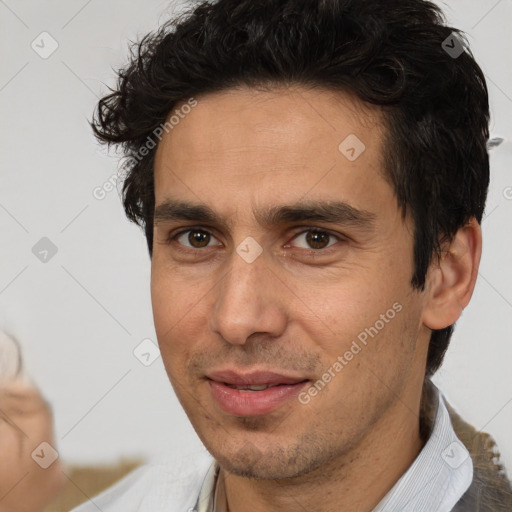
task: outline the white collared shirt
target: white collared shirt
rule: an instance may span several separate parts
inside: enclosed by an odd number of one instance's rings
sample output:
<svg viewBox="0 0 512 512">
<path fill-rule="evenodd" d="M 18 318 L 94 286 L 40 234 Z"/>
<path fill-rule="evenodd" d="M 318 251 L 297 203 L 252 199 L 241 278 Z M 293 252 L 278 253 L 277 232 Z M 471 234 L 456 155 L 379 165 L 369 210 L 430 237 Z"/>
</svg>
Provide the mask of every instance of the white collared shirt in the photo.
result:
<svg viewBox="0 0 512 512">
<path fill-rule="evenodd" d="M 371 512 L 450 512 L 472 483 L 473 476 L 473 465 L 469 452 L 456 436 L 441 392 L 437 390 L 439 398 L 438 405 L 430 437 L 413 463 L 375 508 Z M 226 512 L 226 498 L 222 487 L 217 486 L 219 470 L 218 464 L 213 461 L 204 480 L 195 509 L 199 512 Z"/>
</svg>

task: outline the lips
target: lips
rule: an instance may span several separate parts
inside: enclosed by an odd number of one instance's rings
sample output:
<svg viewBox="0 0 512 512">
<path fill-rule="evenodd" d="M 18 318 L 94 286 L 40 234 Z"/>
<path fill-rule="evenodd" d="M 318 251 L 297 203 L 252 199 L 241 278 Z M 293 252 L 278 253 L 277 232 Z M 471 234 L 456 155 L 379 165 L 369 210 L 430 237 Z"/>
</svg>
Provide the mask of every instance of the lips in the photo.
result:
<svg viewBox="0 0 512 512">
<path fill-rule="evenodd" d="M 243 373 L 230 370 L 223 371 L 215 371 L 208 374 L 207 377 L 212 380 L 226 384 L 232 387 L 241 388 L 252 386 L 274 386 L 288 384 L 296 384 L 305 380 L 308 380 L 303 377 L 295 377 L 268 371 L 263 371 Z"/>
<path fill-rule="evenodd" d="M 271 387 L 275 387 L 278 385 L 234 385 L 226 383 L 223 383 L 227 386 L 233 388 L 231 389 L 236 389 L 246 391 L 262 391 Z"/>
<path fill-rule="evenodd" d="M 209 372 L 208 377 L 211 393 L 216 403 L 223 411 L 236 416 L 255 416 L 267 414 L 276 410 L 286 402 L 298 394 L 308 381 L 305 377 L 287 375 L 268 371 L 248 372 L 244 373 L 231 370 Z"/>
</svg>

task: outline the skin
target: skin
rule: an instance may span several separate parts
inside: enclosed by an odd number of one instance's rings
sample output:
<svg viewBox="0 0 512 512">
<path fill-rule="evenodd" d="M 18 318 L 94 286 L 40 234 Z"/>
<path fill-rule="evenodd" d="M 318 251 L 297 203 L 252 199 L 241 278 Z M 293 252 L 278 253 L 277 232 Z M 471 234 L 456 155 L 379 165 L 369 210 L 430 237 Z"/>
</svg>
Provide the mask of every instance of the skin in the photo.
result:
<svg viewBox="0 0 512 512">
<path fill-rule="evenodd" d="M 209 206 L 224 222 L 215 223 L 157 218 L 154 227 L 151 288 L 155 327 L 166 371 L 179 399 L 201 440 L 219 463 L 230 512 L 372 510 L 415 459 L 424 444 L 419 435 L 419 409 L 430 331 L 455 322 L 473 292 L 481 249 L 480 228 L 474 220 L 461 229 L 441 260 L 432 264 L 423 293 L 409 285 L 413 272 L 413 223 L 409 217 L 403 219 L 390 184 L 383 177 L 382 159 L 383 121 L 379 111 L 346 94 L 296 87 L 261 90 L 243 88 L 197 97 L 198 103 L 159 143 L 155 164 L 155 199 L 157 208 L 167 200 L 180 200 Z M 307 405 L 294 398 L 272 413 L 256 417 L 241 417 L 224 413 L 213 400 L 205 373 L 227 367 L 243 370 L 270 370 L 317 381 L 351 345 L 361 331 L 371 326 L 397 302 L 402 308 Z M 310 221 L 267 225 L 258 221 L 257 212 L 266 208 L 305 201 L 341 201 L 373 216 L 372 226 Z M 349 134 L 355 134 L 366 147 L 356 160 L 350 162 L 337 148 Z M 235 250 L 247 236 L 256 240 L 264 252 L 249 264 Z M 320 239 L 327 247 L 311 246 L 311 229 L 325 230 Z M 204 245 L 190 240 L 186 228 L 203 233 Z"/>
<path fill-rule="evenodd" d="M 48 468 L 44 469 L 36 463 L 32 457 L 32 452 L 44 441 L 55 447 L 52 414 L 49 406 L 37 389 L 22 382 L 13 381 L 4 384 L 0 389 L 0 508 L 1 512 L 42 512 L 63 488 L 65 479 L 59 459 L 55 460 Z"/>
</svg>

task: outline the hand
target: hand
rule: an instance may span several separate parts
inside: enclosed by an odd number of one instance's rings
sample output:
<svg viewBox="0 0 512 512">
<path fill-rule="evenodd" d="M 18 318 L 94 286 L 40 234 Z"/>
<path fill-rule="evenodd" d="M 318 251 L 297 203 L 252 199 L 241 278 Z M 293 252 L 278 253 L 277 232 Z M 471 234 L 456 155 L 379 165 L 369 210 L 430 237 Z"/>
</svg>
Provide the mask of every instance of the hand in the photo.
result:
<svg viewBox="0 0 512 512">
<path fill-rule="evenodd" d="M 26 383 L 14 381 L 3 384 L 0 388 L 0 512 L 41 512 L 53 499 L 64 485 L 65 477 L 61 470 L 59 458 L 46 469 L 42 469 L 31 456 L 32 452 L 44 441 L 55 447 L 53 432 L 53 418 L 49 404 L 45 401 L 37 389 Z"/>
</svg>

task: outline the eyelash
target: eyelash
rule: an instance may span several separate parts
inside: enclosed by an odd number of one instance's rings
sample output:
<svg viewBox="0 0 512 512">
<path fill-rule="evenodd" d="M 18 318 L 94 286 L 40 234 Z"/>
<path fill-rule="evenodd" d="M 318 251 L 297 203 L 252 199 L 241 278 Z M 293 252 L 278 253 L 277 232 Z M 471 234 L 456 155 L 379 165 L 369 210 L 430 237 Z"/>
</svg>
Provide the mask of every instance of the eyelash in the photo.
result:
<svg viewBox="0 0 512 512">
<path fill-rule="evenodd" d="M 179 250 L 188 253 L 192 252 L 196 253 L 202 249 L 208 248 L 209 246 L 202 248 L 193 248 L 184 246 L 177 241 L 178 238 L 184 234 L 196 231 L 208 234 L 213 237 L 216 238 L 214 234 L 210 231 L 201 227 L 196 227 L 192 226 L 177 233 L 173 233 L 169 234 L 167 241 L 168 244 L 173 244 L 176 242 L 179 247 Z M 297 237 L 306 233 L 313 232 L 324 234 L 339 241 L 347 240 L 346 238 L 340 235 L 335 234 L 327 230 L 310 226 L 309 228 L 298 232 L 293 235 L 292 240 L 296 239 Z M 316 255 L 320 255 L 320 253 L 329 254 L 331 249 L 336 244 L 332 244 L 322 249 L 316 249 L 310 248 L 311 249 L 298 248 Z"/>
</svg>

